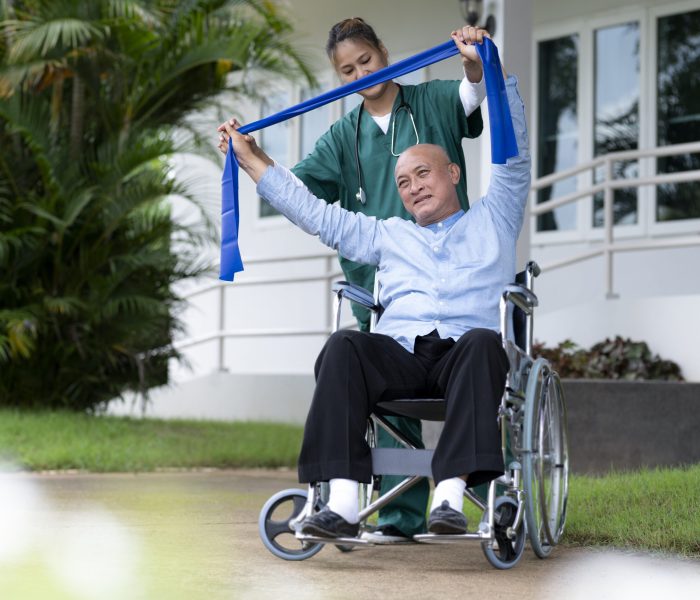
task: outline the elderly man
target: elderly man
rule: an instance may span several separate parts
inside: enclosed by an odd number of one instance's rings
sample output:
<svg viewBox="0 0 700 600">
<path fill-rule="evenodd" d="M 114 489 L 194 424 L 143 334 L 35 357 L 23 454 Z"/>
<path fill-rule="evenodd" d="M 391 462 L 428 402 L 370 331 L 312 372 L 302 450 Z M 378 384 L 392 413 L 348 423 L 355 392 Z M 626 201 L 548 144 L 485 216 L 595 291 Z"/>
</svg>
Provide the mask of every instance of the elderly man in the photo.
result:
<svg viewBox="0 0 700 600">
<path fill-rule="evenodd" d="M 459 169 L 438 146 L 419 144 L 404 151 L 396 165 L 395 179 L 402 201 L 416 223 L 397 218 L 381 220 L 348 211 L 315 198 L 292 173 L 272 161 L 250 138 L 228 128 L 241 167 L 258 183 L 258 194 L 306 232 L 319 236 L 322 242 L 351 260 L 376 266 L 381 287 L 379 299 L 385 310 L 374 332 L 340 331 L 330 337 L 316 362 L 316 389 L 307 420 L 299 462 L 299 482 L 330 481 L 329 505 L 303 522 L 302 533 L 331 538 L 358 535 L 358 485 L 371 479 L 371 452 L 365 440 L 366 421 L 377 402 L 400 398 L 442 395 L 446 400 L 446 423 L 434 453 L 432 469 L 436 486 L 428 524 L 431 533 L 465 533 L 467 523 L 462 511 L 464 489 L 497 478 L 504 468 L 497 425 L 497 412 L 509 365 L 499 337 L 498 301 L 504 285 L 512 281 L 515 273 L 515 248 L 530 184 L 530 163 L 524 109 L 515 77 L 507 77 L 506 90 L 520 154 L 503 165 L 493 165 L 489 191 L 466 213 L 461 210 L 455 186 L 459 180 Z"/>
</svg>

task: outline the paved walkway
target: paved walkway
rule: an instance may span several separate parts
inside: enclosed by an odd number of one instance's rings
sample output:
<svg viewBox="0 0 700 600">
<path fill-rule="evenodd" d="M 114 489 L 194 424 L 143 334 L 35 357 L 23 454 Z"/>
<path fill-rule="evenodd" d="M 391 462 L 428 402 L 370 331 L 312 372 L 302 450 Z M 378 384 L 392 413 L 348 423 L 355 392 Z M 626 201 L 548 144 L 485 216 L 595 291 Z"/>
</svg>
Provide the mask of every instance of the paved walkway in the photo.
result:
<svg viewBox="0 0 700 600">
<path fill-rule="evenodd" d="M 150 600 L 287 599 L 436 598 L 447 599 L 468 597 L 534 599 L 639 599 L 677 596 L 694 597 L 700 587 L 700 562 L 559 547 L 548 560 L 538 560 L 528 547 L 520 564 L 512 571 L 497 571 L 488 564 L 477 543 L 455 546 L 368 547 L 344 554 L 329 546 L 307 561 L 291 563 L 275 558 L 263 546 L 257 535 L 257 514 L 267 497 L 282 489 L 297 486 L 293 472 L 247 471 L 101 475 L 74 474 L 40 475 L 0 475 L 0 598 L 11 600 Z"/>
</svg>

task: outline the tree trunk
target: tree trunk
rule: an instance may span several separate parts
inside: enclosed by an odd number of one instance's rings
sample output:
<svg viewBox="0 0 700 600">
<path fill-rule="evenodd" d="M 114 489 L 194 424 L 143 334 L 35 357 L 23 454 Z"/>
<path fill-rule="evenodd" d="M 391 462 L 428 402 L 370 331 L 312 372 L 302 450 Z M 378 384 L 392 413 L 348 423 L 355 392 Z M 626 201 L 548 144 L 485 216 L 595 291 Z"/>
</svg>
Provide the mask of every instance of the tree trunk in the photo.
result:
<svg viewBox="0 0 700 600">
<path fill-rule="evenodd" d="M 55 139 L 59 129 L 62 104 L 64 78 L 63 73 L 59 73 L 56 78 L 52 87 L 51 112 L 50 125 L 50 131 L 53 138 Z"/>
<path fill-rule="evenodd" d="M 84 95 L 84 83 L 76 71 L 73 80 L 71 111 L 70 146 L 70 158 L 77 159 L 80 155 L 83 135 L 85 102 Z"/>
</svg>

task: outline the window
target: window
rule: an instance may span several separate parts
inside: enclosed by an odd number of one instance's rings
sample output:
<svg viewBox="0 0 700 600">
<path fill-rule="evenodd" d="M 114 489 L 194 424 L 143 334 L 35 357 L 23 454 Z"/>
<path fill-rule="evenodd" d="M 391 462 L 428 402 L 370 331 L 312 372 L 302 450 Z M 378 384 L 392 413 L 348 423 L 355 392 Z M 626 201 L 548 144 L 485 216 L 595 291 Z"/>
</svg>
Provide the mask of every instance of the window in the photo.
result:
<svg viewBox="0 0 700 600">
<path fill-rule="evenodd" d="M 659 146 L 690 142 L 700 140 L 700 10 L 659 18 L 657 30 L 657 142 Z M 700 182 L 668 184 L 657 186 L 656 221 L 660 222 L 700 218 Z M 657 160 L 658 173 L 669 173 L 688 170 L 700 169 L 700 157 L 696 155 L 678 155 L 670 157 L 664 157 Z"/>
<path fill-rule="evenodd" d="M 539 134 L 538 163 L 538 176 L 540 177 L 569 168 L 578 163 L 578 112 L 577 107 L 578 35 L 574 34 L 556 39 L 540 42 L 538 49 L 539 76 L 538 113 Z M 537 231 L 571 230 L 576 228 L 576 204 L 570 204 L 538 216 Z M 537 201 L 540 203 L 575 191 L 577 183 L 575 176 L 539 191 Z"/>
<path fill-rule="evenodd" d="M 594 157 L 618 151 L 638 149 L 639 131 L 640 67 L 639 53 L 640 43 L 639 22 L 632 22 L 595 30 L 594 47 L 595 56 L 593 145 Z M 637 188 L 616 189 L 614 194 L 613 219 L 615 225 L 636 224 L 638 219 Z M 616 161 L 614 165 L 613 178 L 618 179 L 639 177 L 639 161 Z M 593 222 L 594 227 L 602 227 L 604 218 L 603 194 L 599 193 L 594 197 Z M 605 178 L 602 170 L 595 173 L 595 183 Z"/>
<path fill-rule="evenodd" d="M 270 157 L 284 165 L 290 165 L 289 121 L 283 122 L 260 130 L 259 141 L 260 145 Z M 283 92 L 268 97 L 261 103 L 261 111 L 263 118 L 276 113 L 290 106 L 290 94 Z M 267 217 L 280 214 L 267 203 L 259 199 L 259 217 Z"/>
<path fill-rule="evenodd" d="M 317 141 L 326 131 L 330 124 L 330 105 L 327 105 L 308 112 L 300 116 L 300 151 L 299 156 L 301 160 L 308 155 L 314 148 Z M 312 90 L 304 89 L 302 91 L 300 101 L 305 101 L 320 94 L 324 90 L 316 89 Z"/>
</svg>

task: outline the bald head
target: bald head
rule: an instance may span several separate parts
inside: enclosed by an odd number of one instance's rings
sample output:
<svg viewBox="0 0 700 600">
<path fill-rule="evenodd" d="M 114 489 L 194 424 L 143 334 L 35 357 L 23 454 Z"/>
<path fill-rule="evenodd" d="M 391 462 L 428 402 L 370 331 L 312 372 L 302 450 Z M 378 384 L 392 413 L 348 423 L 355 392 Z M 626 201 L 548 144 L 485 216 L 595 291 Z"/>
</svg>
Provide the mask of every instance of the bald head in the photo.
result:
<svg viewBox="0 0 700 600">
<path fill-rule="evenodd" d="M 410 147 L 400 154 L 395 167 L 395 178 L 402 163 L 416 156 L 419 156 L 431 161 L 435 164 L 442 164 L 446 165 L 451 162 L 449 157 L 443 147 L 435 144 L 422 143 Z"/>
<path fill-rule="evenodd" d="M 460 210 L 456 187 L 460 177 L 460 167 L 451 161 L 443 148 L 433 144 L 418 144 L 409 148 L 401 154 L 397 161 L 394 174 L 397 187 L 405 208 L 415 219 L 419 225 L 424 226 L 441 221 Z"/>
</svg>

